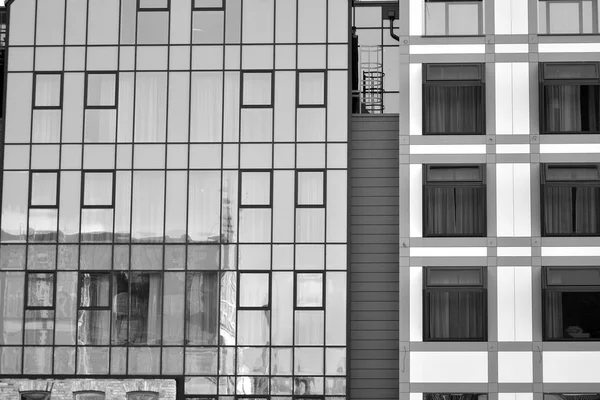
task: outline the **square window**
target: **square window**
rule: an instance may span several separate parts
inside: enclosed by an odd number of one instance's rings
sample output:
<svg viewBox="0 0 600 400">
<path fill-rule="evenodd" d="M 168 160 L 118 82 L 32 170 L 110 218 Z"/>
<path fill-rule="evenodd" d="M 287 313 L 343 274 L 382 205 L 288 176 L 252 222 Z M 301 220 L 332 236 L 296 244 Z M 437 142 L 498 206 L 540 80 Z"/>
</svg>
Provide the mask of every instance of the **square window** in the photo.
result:
<svg viewBox="0 0 600 400">
<path fill-rule="evenodd" d="M 296 283 L 295 288 L 296 292 L 295 299 L 295 306 L 297 309 L 308 308 L 322 308 L 324 295 L 323 274 L 322 272 L 303 272 L 301 273 L 296 273 Z"/>
<path fill-rule="evenodd" d="M 271 191 L 272 181 L 272 175 L 271 171 L 253 171 L 245 170 L 240 172 L 241 177 L 240 182 L 240 207 L 271 207 L 272 189 Z"/>
<path fill-rule="evenodd" d="M 600 181 L 600 164 L 542 164 L 542 175 L 541 179 L 542 193 L 542 236 L 598 236 L 600 232 Z"/>
<path fill-rule="evenodd" d="M 117 99 L 117 73 L 87 73 L 86 78 L 86 108 L 93 108 L 100 107 L 103 108 L 112 108 L 116 107 Z"/>
<path fill-rule="evenodd" d="M 59 172 L 31 172 L 31 179 L 30 207 L 53 208 L 58 207 L 59 179 Z"/>
<path fill-rule="evenodd" d="M 34 108 L 60 108 L 62 101 L 62 74 L 39 73 L 35 73 L 34 92 Z"/>
<path fill-rule="evenodd" d="M 481 267 L 447 268 L 425 267 L 424 280 L 424 341 L 460 340 L 469 341 L 485 341 L 487 336 L 487 298 L 485 280 L 485 269 Z"/>
<path fill-rule="evenodd" d="M 469 35 L 483 35 L 483 2 L 480 0 L 463 0 L 459 1 L 449 0 L 425 0 L 425 34 L 434 36 Z"/>
<path fill-rule="evenodd" d="M 544 340 L 572 340 L 583 341 L 600 339 L 600 322 L 597 317 L 600 312 L 600 267 L 586 267 L 571 266 L 567 267 L 543 267 L 543 306 Z"/>
<path fill-rule="evenodd" d="M 298 107 L 324 107 L 326 100 L 326 80 L 324 71 L 298 71 Z"/>
<path fill-rule="evenodd" d="M 196 9 L 223 9 L 224 7 L 224 0 L 194 0 L 193 4 L 193 8 Z"/>
<path fill-rule="evenodd" d="M 242 71 L 242 78 L 243 82 L 242 89 L 242 107 L 272 107 L 274 94 L 273 89 L 273 72 L 255 71 L 257 72 Z"/>
<path fill-rule="evenodd" d="M 80 299 L 79 304 L 81 308 L 110 308 L 110 286 L 111 281 L 109 273 L 80 273 Z"/>
<path fill-rule="evenodd" d="M 83 202 L 82 207 L 103 208 L 105 207 L 112 208 L 114 204 L 114 181 L 115 177 L 114 172 L 83 172 Z"/>
<path fill-rule="evenodd" d="M 423 64 L 423 134 L 485 134 L 485 126 L 484 64 Z"/>
<path fill-rule="evenodd" d="M 52 308 L 54 303 L 54 290 L 55 278 L 54 273 L 39 273 L 27 273 L 27 308 Z"/>
<path fill-rule="evenodd" d="M 556 133 L 565 134 L 572 133 L 579 134 L 600 133 L 600 88 L 599 67 L 598 63 L 540 63 L 540 69 L 541 73 L 540 86 L 540 133 Z"/>
<path fill-rule="evenodd" d="M 138 10 L 142 10 L 146 11 L 153 10 L 168 10 L 170 5 L 170 0 L 138 0 Z"/>
<path fill-rule="evenodd" d="M 248 272 L 239 272 L 239 308 L 246 309 L 268 309 L 270 306 L 270 273 Z"/>
<path fill-rule="evenodd" d="M 538 3 L 538 25 L 540 34 L 583 34 L 598 33 L 598 13 L 596 9 L 596 1 L 586 0 L 540 0 Z"/>
<path fill-rule="evenodd" d="M 163 9 L 158 9 L 147 12 L 139 12 L 138 15 L 137 44 L 168 44 L 169 20 L 169 11 L 159 12 Z M 150 49 L 143 49 L 149 51 L 157 60 L 161 58 L 162 53 L 160 48 Z M 138 50 L 138 60 L 140 59 L 140 50 Z M 140 61 L 138 61 L 138 69 L 140 67 Z"/>
<path fill-rule="evenodd" d="M 325 207 L 325 172 L 322 170 L 303 170 L 301 171 L 297 171 L 297 184 L 296 207 Z"/>
<path fill-rule="evenodd" d="M 423 236 L 428 237 L 482 237 L 487 235 L 486 192 L 486 186 L 484 182 L 484 165 L 456 165 L 425 165 L 423 192 Z"/>
</svg>

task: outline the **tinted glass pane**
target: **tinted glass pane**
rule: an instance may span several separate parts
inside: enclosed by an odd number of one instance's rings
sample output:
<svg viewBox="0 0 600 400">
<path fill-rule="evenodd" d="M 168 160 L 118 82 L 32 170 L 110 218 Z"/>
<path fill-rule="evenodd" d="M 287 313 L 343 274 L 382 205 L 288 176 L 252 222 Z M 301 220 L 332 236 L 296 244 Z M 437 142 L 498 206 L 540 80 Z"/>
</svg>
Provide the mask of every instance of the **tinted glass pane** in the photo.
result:
<svg viewBox="0 0 600 400">
<path fill-rule="evenodd" d="M 563 285 L 567 286 L 574 285 L 600 285 L 600 269 L 596 268 L 585 269 L 573 268 L 560 269 L 558 268 L 548 268 L 547 283 L 549 285 Z"/>
<path fill-rule="evenodd" d="M 142 8 L 167 8 L 169 3 L 169 0 L 139 0 L 139 7 Z"/>
<path fill-rule="evenodd" d="M 194 7 L 197 8 L 219 8 L 223 6 L 223 0 L 194 0 Z"/>
<path fill-rule="evenodd" d="M 481 270 L 477 269 L 467 269 L 463 270 L 449 269 L 428 269 L 428 285 L 481 285 Z"/>
<path fill-rule="evenodd" d="M 138 15 L 138 37 L 137 35 L 138 44 L 167 44 L 168 40 L 169 12 L 139 12 Z"/>
<path fill-rule="evenodd" d="M 223 36 L 224 32 L 223 28 L 224 20 L 224 11 L 198 11 L 193 13 L 193 32 L 192 43 L 197 44 L 223 43 Z"/>
<path fill-rule="evenodd" d="M 161 333 L 162 297 L 162 273 L 136 272 L 130 274 L 131 279 L 130 284 L 130 309 L 129 332 L 129 342 L 135 344 L 160 344 Z"/>
<path fill-rule="evenodd" d="M 32 176 L 31 202 L 31 206 L 57 206 L 57 173 L 33 173 Z"/>
<path fill-rule="evenodd" d="M 53 343 L 54 329 L 54 311 L 48 310 L 26 310 L 25 315 L 25 344 L 38 345 L 50 345 Z"/>
<path fill-rule="evenodd" d="M 452 65 L 444 64 L 446 65 L 434 65 L 427 65 L 427 80 L 477 80 L 481 79 L 481 71 L 479 65 L 464 65 L 460 64 Z"/>
<path fill-rule="evenodd" d="M 483 132 L 483 107 L 482 88 L 479 86 L 428 86 L 424 88 L 425 101 L 423 117 L 424 133 L 455 134 L 474 134 Z"/>
<path fill-rule="evenodd" d="M 545 132 L 596 132 L 600 129 L 599 122 L 600 118 L 599 109 L 599 86 L 591 85 L 544 85 L 544 94 Z"/>
<path fill-rule="evenodd" d="M 429 236 L 485 236 L 486 217 L 484 212 L 486 199 L 485 187 L 424 187 L 424 194 L 424 235 Z"/>
<path fill-rule="evenodd" d="M 571 181 L 580 180 L 584 181 L 589 180 L 599 180 L 598 168 L 594 166 L 586 167 L 570 167 L 552 166 L 548 166 L 546 173 L 546 181 Z"/>
<path fill-rule="evenodd" d="M 116 74 L 89 74 L 87 77 L 87 106 L 115 106 L 116 84 Z"/>
<path fill-rule="evenodd" d="M 35 106 L 52 107 L 60 107 L 61 91 L 61 75 L 47 74 L 37 74 L 35 82 Z"/>
<path fill-rule="evenodd" d="M 557 34 L 562 33 L 571 34 L 580 32 L 580 26 L 579 22 L 580 14 L 580 6 L 579 2 L 548 2 L 549 24 L 549 33 Z"/>
<path fill-rule="evenodd" d="M 599 232 L 600 222 L 600 214 L 599 210 L 600 202 L 600 187 L 583 186 L 581 187 L 543 185 L 543 215 L 544 231 L 546 235 L 554 235 L 595 234 Z"/>
<path fill-rule="evenodd" d="M 442 167 L 430 166 L 427 171 L 427 181 L 439 181 L 458 182 L 481 181 L 481 171 L 479 167 Z"/>
<path fill-rule="evenodd" d="M 54 289 L 54 274 L 46 273 L 28 273 L 27 300 L 27 307 L 53 307 Z"/>
<path fill-rule="evenodd" d="M 547 339 L 587 340 L 600 338 L 600 322 L 597 317 L 600 312 L 600 292 L 564 292 L 546 291 L 545 296 L 545 335 Z"/>
<path fill-rule="evenodd" d="M 84 205 L 89 206 L 103 206 L 112 205 L 113 191 L 113 173 L 85 173 L 84 194 Z"/>
<path fill-rule="evenodd" d="M 456 291 L 432 291 L 427 294 L 429 298 L 429 318 L 428 322 L 429 326 L 428 339 L 482 339 L 484 335 L 484 293 L 475 291 L 464 292 Z"/>
</svg>

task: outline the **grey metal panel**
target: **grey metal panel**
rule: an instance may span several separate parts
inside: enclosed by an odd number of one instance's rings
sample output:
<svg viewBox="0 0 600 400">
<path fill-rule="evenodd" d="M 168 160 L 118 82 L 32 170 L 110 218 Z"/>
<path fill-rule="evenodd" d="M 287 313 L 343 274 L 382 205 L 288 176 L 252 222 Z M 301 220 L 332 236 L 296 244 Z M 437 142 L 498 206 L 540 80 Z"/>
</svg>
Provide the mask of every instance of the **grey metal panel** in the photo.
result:
<svg viewBox="0 0 600 400">
<path fill-rule="evenodd" d="M 354 399 L 397 399 L 399 395 L 398 371 L 399 317 L 399 209 L 399 142 L 398 137 L 399 121 L 397 116 L 353 116 L 349 147 L 349 248 L 349 375 L 349 398 Z"/>
</svg>

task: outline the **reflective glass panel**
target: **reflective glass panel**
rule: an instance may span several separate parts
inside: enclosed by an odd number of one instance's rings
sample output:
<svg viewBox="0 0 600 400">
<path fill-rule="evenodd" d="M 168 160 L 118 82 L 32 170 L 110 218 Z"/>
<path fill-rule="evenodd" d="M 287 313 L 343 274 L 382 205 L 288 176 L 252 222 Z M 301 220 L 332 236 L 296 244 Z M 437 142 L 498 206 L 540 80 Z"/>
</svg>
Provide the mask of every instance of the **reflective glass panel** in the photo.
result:
<svg viewBox="0 0 600 400">
<path fill-rule="evenodd" d="M 269 273 L 240 273 L 239 302 L 240 307 L 261 308 L 269 307 L 270 303 L 270 290 Z"/>
<path fill-rule="evenodd" d="M 78 336 L 77 343 L 80 345 L 109 345 L 110 321 L 110 310 L 80 310 L 78 317 Z"/>
<path fill-rule="evenodd" d="M 268 106 L 272 106 L 272 84 L 273 74 L 269 72 L 253 73 L 246 72 L 242 74 L 243 78 L 243 97 L 242 106 L 255 106 L 259 105 Z"/>
<path fill-rule="evenodd" d="M 271 172 L 251 172 L 243 171 L 241 174 L 242 178 L 241 199 L 241 206 L 269 206 L 271 202 Z"/>
<path fill-rule="evenodd" d="M 129 332 L 129 342 L 133 344 L 160 344 L 161 335 L 162 297 L 162 274 L 150 272 L 132 272 L 130 275 L 130 309 Z"/>
<path fill-rule="evenodd" d="M 169 0 L 139 0 L 139 7 L 140 9 L 149 8 L 168 8 L 169 4 Z"/>
<path fill-rule="evenodd" d="M 90 172 L 84 174 L 85 179 L 84 186 L 84 206 L 111 206 L 113 203 L 113 181 L 114 175 L 111 173 L 88 173 Z"/>
<path fill-rule="evenodd" d="M 53 343 L 54 331 L 54 311 L 48 310 L 26 310 L 25 317 L 25 344 L 38 345 L 50 345 Z"/>
<path fill-rule="evenodd" d="M 80 307 L 110 307 L 110 274 L 84 273 L 80 274 Z"/>
<path fill-rule="evenodd" d="M 298 105 L 324 105 L 325 101 L 325 72 L 300 72 L 298 85 L 299 95 Z"/>
<path fill-rule="evenodd" d="M 223 7 L 223 0 L 194 0 L 194 7 L 197 8 L 219 8 Z"/>
<path fill-rule="evenodd" d="M 35 107 L 60 107 L 61 101 L 61 75 L 57 74 L 35 74 Z"/>
<path fill-rule="evenodd" d="M 223 11 L 197 11 L 193 13 L 193 34 L 192 43 L 197 44 L 214 44 L 223 43 L 223 36 L 224 32 L 223 28 L 224 20 L 224 15 Z"/>
<path fill-rule="evenodd" d="M 168 40 L 169 12 L 138 12 L 138 29 L 137 36 L 138 44 L 167 44 Z"/>
<path fill-rule="evenodd" d="M 323 307 L 323 274 L 319 273 L 300 273 L 296 275 L 296 307 Z"/>
<path fill-rule="evenodd" d="M 567 1 L 569 2 L 548 2 L 549 25 L 548 27 L 549 33 L 556 34 L 561 34 L 559 33 L 567 34 L 580 33 L 580 14 L 579 10 L 580 4 L 579 2 Z"/>
<path fill-rule="evenodd" d="M 53 307 L 54 291 L 54 273 L 27 273 L 27 307 Z"/>
<path fill-rule="evenodd" d="M 186 343 L 192 345 L 217 345 L 217 329 L 219 317 L 219 277 L 218 272 L 195 272 L 187 274 L 186 291 L 186 320 L 187 324 L 186 331 Z"/>
<path fill-rule="evenodd" d="M 87 106 L 115 106 L 116 98 L 116 84 L 117 78 L 115 73 L 108 74 L 87 74 Z"/>
<path fill-rule="evenodd" d="M 58 173 L 32 173 L 31 206 L 57 206 L 57 183 Z"/>
<path fill-rule="evenodd" d="M 298 206 L 312 205 L 323 206 L 324 204 L 324 172 L 318 171 L 314 171 L 310 172 L 298 172 Z"/>
</svg>

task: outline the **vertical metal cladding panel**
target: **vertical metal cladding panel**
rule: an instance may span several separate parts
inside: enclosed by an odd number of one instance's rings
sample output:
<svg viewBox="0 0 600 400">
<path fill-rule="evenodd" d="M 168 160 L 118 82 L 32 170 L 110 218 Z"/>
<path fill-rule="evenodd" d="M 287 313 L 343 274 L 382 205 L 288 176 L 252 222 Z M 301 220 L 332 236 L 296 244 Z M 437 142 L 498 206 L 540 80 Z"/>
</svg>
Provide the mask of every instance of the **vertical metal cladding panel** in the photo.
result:
<svg viewBox="0 0 600 400">
<path fill-rule="evenodd" d="M 399 395 L 398 347 L 399 341 L 399 225 L 399 180 L 398 165 L 399 161 L 398 116 L 353 116 L 351 129 L 349 171 L 350 220 L 350 289 L 349 358 L 350 362 L 349 397 L 353 400 L 397 399 Z"/>
</svg>

